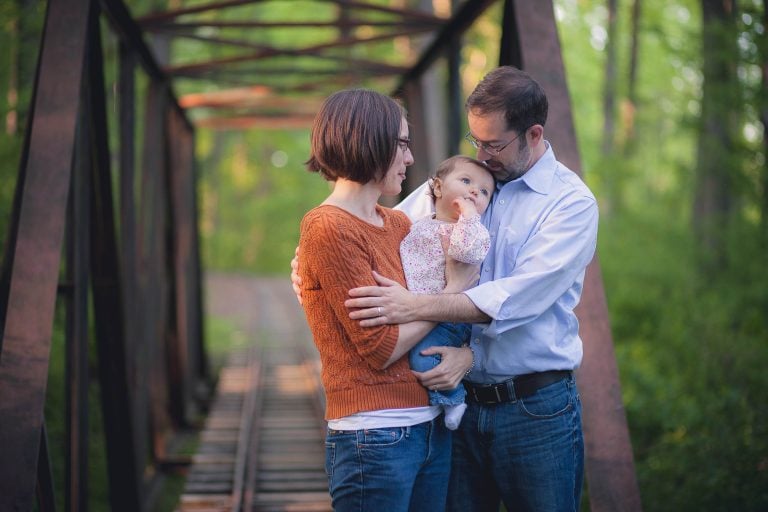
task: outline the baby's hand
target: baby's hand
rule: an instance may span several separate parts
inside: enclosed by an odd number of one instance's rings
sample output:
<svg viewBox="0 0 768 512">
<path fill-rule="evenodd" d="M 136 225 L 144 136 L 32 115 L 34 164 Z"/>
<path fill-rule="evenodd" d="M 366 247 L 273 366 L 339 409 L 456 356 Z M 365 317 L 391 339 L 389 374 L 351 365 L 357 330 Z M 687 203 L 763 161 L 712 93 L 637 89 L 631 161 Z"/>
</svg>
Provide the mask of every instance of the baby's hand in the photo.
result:
<svg viewBox="0 0 768 512">
<path fill-rule="evenodd" d="M 477 208 L 474 202 L 471 198 L 465 197 L 461 197 L 453 200 L 453 204 L 457 209 L 460 213 L 460 214 L 466 218 L 478 214 Z"/>
</svg>

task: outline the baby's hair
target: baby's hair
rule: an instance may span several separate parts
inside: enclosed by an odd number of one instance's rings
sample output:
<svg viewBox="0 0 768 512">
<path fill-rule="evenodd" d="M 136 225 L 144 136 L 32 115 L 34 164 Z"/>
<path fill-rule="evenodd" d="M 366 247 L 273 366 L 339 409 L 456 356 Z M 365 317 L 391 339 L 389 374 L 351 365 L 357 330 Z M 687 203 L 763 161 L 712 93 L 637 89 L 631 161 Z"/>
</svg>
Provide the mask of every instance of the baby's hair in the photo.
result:
<svg viewBox="0 0 768 512">
<path fill-rule="evenodd" d="M 433 182 L 434 178 L 439 178 L 442 180 L 455 170 L 457 164 L 461 162 L 466 163 L 473 164 L 481 168 L 487 172 L 489 172 L 485 164 L 481 161 L 474 158 L 462 155 L 456 155 L 446 159 L 439 164 L 433 176 L 428 180 L 429 194 L 435 201 Z"/>
</svg>

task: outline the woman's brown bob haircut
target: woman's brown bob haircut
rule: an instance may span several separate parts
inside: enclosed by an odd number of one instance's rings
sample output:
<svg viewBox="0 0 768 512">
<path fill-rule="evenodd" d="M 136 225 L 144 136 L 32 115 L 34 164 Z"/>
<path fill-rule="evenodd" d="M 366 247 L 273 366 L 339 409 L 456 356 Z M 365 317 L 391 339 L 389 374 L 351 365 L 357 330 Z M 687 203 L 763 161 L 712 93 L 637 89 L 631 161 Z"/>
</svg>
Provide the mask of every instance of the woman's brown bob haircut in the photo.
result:
<svg viewBox="0 0 768 512">
<path fill-rule="evenodd" d="M 390 97 L 365 89 L 352 89 L 337 92 L 326 99 L 315 117 L 311 132 L 311 146 L 310 157 L 306 163 L 308 170 L 312 172 L 319 172 L 326 180 L 333 181 L 342 178 L 363 184 L 383 178 L 394 160 L 398 145 L 401 123 L 406 115 L 404 108 Z"/>
</svg>

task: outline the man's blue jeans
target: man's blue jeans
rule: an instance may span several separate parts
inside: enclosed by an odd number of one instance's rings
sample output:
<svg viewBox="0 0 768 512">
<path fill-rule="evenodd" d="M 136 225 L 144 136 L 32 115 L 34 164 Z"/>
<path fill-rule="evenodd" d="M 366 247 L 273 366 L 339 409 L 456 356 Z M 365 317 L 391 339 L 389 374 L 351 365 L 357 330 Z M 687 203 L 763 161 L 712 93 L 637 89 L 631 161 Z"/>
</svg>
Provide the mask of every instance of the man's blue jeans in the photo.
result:
<svg viewBox="0 0 768 512">
<path fill-rule="evenodd" d="M 409 362 L 412 370 L 423 372 L 430 370 L 440 363 L 441 359 L 439 354 L 425 356 L 421 355 L 421 351 L 434 346 L 440 346 L 461 347 L 468 337 L 471 331 L 471 325 L 466 323 L 439 323 L 416 345 L 409 351 Z M 428 390 L 429 400 L 430 405 L 458 405 L 463 403 L 467 392 L 461 384 L 454 389 L 446 391 L 436 391 Z"/>
<path fill-rule="evenodd" d="M 451 460 L 451 434 L 444 425 L 441 415 L 431 421 L 408 427 L 398 427 L 352 431 L 328 430 L 326 441 L 326 468 L 334 512 L 403 512 L 444 511 L 445 507 Z"/>
<path fill-rule="evenodd" d="M 581 403 L 574 381 L 571 377 L 542 388 L 532 396 L 511 402 L 483 406 L 468 399 L 468 406 L 458 430 L 454 431 L 453 459 L 447 511 L 452 512 L 497 512 L 501 500 L 508 510 L 518 512 L 570 512 L 578 510 L 583 479 L 584 448 L 581 421 Z"/>
</svg>

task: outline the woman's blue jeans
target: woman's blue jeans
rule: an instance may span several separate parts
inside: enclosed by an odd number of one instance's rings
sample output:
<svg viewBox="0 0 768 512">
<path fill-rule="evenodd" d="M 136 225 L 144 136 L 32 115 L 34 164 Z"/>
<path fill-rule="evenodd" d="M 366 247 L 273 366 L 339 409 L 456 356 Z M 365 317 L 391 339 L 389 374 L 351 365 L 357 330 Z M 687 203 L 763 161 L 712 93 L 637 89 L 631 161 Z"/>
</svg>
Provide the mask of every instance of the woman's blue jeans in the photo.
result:
<svg viewBox="0 0 768 512">
<path fill-rule="evenodd" d="M 445 507 L 451 460 L 451 434 L 444 425 L 441 415 L 431 421 L 408 427 L 400 427 L 346 431 L 328 430 L 326 441 L 326 468 L 334 512 L 405 512 L 444 511 Z"/>
<path fill-rule="evenodd" d="M 441 346 L 460 347 L 467 339 L 471 331 L 471 325 L 466 323 L 439 323 L 416 345 L 409 351 L 409 360 L 411 369 L 416 371 L 423 372 L 430 370 L 440 363 L 441 359 L 439 354 L 425 356 L 421 355 L 421 351 L 434 346 Z M 456 405 L 464 403 L 466 392 L 461 384 L 454 389 L 446 391 L 428 391 L 430 405 Z"/>
<path fill-rule="evenodd" d="M 459 428 L 453 434 L 454 441 L 451 478 L 447 511 L 452 512 L 497 512 L 501 500 L 508 510 L 518 512 L 571 512 L 579 509 L 583 477 L 584 448 L 581 421 L 581 404 L 573 377 L 543 387 L 532 396 L 511 402 L 489 405 L 483 405 L 470 401 Z"/>
</svg>

